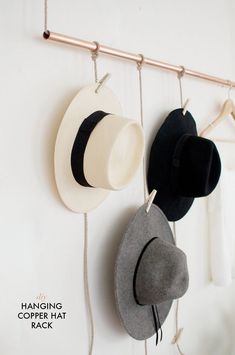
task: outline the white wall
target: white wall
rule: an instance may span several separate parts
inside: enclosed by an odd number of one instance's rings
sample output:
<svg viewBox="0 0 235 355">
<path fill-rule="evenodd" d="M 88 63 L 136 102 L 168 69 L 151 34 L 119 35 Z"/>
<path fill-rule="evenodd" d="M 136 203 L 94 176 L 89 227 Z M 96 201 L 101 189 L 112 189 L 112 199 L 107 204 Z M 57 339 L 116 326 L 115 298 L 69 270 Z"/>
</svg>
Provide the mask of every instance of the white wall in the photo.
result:
<svg viewBox="0 0 235 355">
<path fill-rule="evenodd" d="M 1 104 L 0 139 L 0 355 L 68 355 L 87 354 L 88 343 L 82 279 L 83 245 L 83 218 L 65 209 L 58 196 L 53 175 L 53 149 L 57 130 L 62 117 L 69 103 L 79 88 L 93 81 L 92 63 L 88 52 L 48 43 L 42 39 L 43 21 L 43 1 L 17 0 L 8 1 L 0 0 L 0 100 Z M 181 0 L 175 1 L 135 0 L 85 0 L 49 0 L 49 29 L 89 40 L 97 40 L 108 45 L 164 60 L 227 78 L 235 78 L 234 60 L 235 56 L 234 46 L 235 34 L 234 19 L 235 11 L 234 0 Z M 187 253 L 190 275 L 190 289 L 180 303 L 180 326 L 184 327 L 181 344 L 186 355 L 235 355 L 234 333 L 235 329 L 235 287 L 219 288 L 211 285 L 208 258 L 206 199 L 197 199 L 187 216 L 176 224 L 179 246 Z M 110 355 L 130 354 L 137 355 L 144 353 L 143 343 L 131 339 L 122 328 L 116 313 L 112 287 L 114 258 L 123 230 L 133 212 L 143 201 L 141 170 L 126 190 L 112 194 L 100 207 L 89 215 L 89 271 L 96 332 L 94 354 Z M 143 73 L 144 89 L 144 110 L 147 146 L 149 147 L 155 132 L 169 111 L 179 106 L 178 82 L 175 74 L 146 68 Z M 109 84 L 120 99 L 125 115 L 139 119 L 138 83 L 135 65 L 102 56 L 98 60 L 98 68 L 100 75 L 111 72 L 112 76 Z M 191 109 L 200 130 L 216 115 L 223 100 L 227 98 L 227 89 L 196 80 L 185 78 L 183 82 L 184 97 L 191 97 Z M 29 322 L 16 319 L 22 302 L 35 302 L 39 292 L 46 293 L 48 302 L 62 302 L 68 318 L 56 322 L 53 330 L 31 330 Z M 164 326 L 164 340 L 156 351 L 153 338 L 149 342 L 149 354 L 169 355 L 177 354 L 175 347 L 170 344 L 174 331 L 174 307 Z"/>
</svg>

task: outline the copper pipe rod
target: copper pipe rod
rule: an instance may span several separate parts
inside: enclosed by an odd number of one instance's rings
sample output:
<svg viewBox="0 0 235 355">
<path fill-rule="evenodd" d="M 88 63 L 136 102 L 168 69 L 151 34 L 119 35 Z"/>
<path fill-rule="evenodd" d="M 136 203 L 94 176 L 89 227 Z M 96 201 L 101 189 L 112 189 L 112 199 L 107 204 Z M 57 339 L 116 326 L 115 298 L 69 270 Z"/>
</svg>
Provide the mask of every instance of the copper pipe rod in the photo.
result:
<svg viewBox="0 0 235 355">
<path fill-rule="evenodd" d="M 235 87 L 235 82 L 210 75 L 182 67 L 183 66 L 169 64 L 169 63 L 162 62 L 155 59 L 144 57 L 144 65 L 147 65 L 171 71 L 178 73 L 184 71 L 184 75 L 198 78 L 225 86 L 231 87 Z M 53 41 L 78 47 L 87 49 L 91 51 L 95 51 L 97 46 L 94 42 L 87 41 L 57 33 L 49 31 L 45 31 L 43 34 L 44 39 Z M 117 57 L 136 62 L 137 63 L 142 61 L 142 57 L 140 55 L 116 49 L 100 44 L 99 47 L 99 53 L 101 53 Z"/>
</svg>

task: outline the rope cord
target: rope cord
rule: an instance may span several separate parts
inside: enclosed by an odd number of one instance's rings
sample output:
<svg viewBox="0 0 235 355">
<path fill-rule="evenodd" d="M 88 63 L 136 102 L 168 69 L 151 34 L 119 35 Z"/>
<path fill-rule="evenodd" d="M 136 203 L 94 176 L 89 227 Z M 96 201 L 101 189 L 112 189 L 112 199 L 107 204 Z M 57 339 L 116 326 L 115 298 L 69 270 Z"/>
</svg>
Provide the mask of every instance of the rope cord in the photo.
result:
<svg viewBox="0 0 235 355">
<path fill-rule="evenodd" d="M 95 81 L 97 84 L 98 80 L 98 74 L 97 63 L 97 59 L 99 54 L 99 50 L 100 46 L 98 42 L 95 41 L 93 42 L 96 46 L 95 50 L 91 51 L 91 56 L 93 63 L 94 67 L 94 71 Z"/>
<path fill-rule="evenodd" d="M 179 328 L 179 299 L 176 300 L 175 313 L 175 334 L 172 340 L 172 344 L 175 344 L 180 355 L 186 355 L 182 352 L 181 348 L 179 344 L 179 339 L 183 331 L 183 328 Z M 176 225 L 176 224 L 177 223 L 173 222 L 173 234 L 175 241 L 176 246 L 177 244 Z"/>
<path fill-rule="evenodd" d="M 84 291 L 89 320 L 90 320 L 90 339 L 89 350 L 88 354 L 92 355 L 93 351 L 94 343 L 94 322 L 91 303 L 89 286 L 88 269 L 88 218 L 87 213 L 84 213 L 84 251 L 83 255 L 84 285 Z M 137 63 L 137 67 L 139 76 L 139 87 L 140 109 L 140 115 L 142 128 L 144 129 L 143 103 L 142 82 L 142 69 L 144 61 L 143 55 L 141 55 L 142 61 Z M 173 340 L 176 344 L 180 355 L 184 355 L 181 350 L 178 344 L 178 339 L 183 329 L 178 329 L 178 316 L 179 302 L 177 299 L 176 306 L 176 319 L 175 324 L 176 330 L 176 334 Z M 96 49 L 92 52 L 91 56 L 94 66 L 94 71 L 95 81 L 97 84 L 98 80 L 97 59 L 99 52 L 99 42 L 94 42 L 96 45 Z M 48 1 L 44 0 L 44 32 L 48 31 Z M 146 174 L 146 170 L 145 159 L 143 156 L 143 168 L 144 202 L 145 202 L 147 197 Z M 181 107 L 183 107 L 183 101 L 182 86 L 181 79 L 184 73 L 184 69 L 182 66 L 182 71 L 178 74 L 180 93 Z M 145 355 L 148 355 L 147 339 L 146 341 L 145 339 L 144 344 Z M 176 240 L 175 222 L 173 223 L 174 235 Z"/>
<path fill-rule="evenodd" d="M 144 131 L 144 123 L 143 104 L 143 95 L 142 76 L 142 71 L 144 60 L 144 59 L 143 55 L 140 55 L 142 58 L 141 62 L 138 62 L 137 65 L 138 74 L 139 82 L 139 95 L 140 111 L 141 125 Z M 144 204 L 146 200 L 148 195 L 147 189 L 146 176 L 146 167 L 145 156 L 143 156 L 143 186 L 144 200 Z"/>
<path fill-rule="evenodd" d="M 94 343 L 94 323 L 92 309 L 91 304 L 89 287 L 88 272 L 88 218 L 87 213 L 83 213 L 84 219 L 84 240 L 83 263 L 83 274 L 84 292 L 87 311 L 90 323 L 90 333 L 89 346 L 88 355 L 92 355 L 93 351 Z M 48 28 L 48 0 L 44 0 L 44 31 L 46 32 Z M 92 54 L 92 58 L 94 62 L 95 79 L 97 83 L 97 69 L 96 58 L 98 54 L 99 45 L 97 43 L 97 46 L 95 50 Z"/>
<path fill-rule="evenodd" d="M 44 0 L 44 32 L 47 32 L 48 28 L 48 1 L 46 0 Z"/>
<path fill-rule="evenodd" d="M 185 355 L 182 351 L 180 346 L 179 344 L 179 340 L 181 335 L 183 331 L 183 328 L 179 328 L 179 299 L 176 300 L 175 313 L 175 334 L 172 340 L 172 344 L 176 344 L 177 349 L 180 355 Z M 183 95 L 182 82 L 181 80 L 184 74 L 185 69 L 182 66 L 182 70 L 179 74 L 178 72 L 179 89 L 180 93 L 180 102 L 182 109 L 183 107 Z M 175 241 L 176 246 L 177 244 L 176 224 L 177 223 L 173 222 L 173 233 Z"/>
<path fill-rule="evenodd" d="M 142 56 L 141 54 L 142 59 L 141 62 L 137 62 L 137 66 L 139 83 L 139 97 L 140 109 L 140 113 L 141 125 L 144 131 L 144 124 L 143 105 L 143 96 L 142 77 L 142 71 L 144 60 L 143 54 Z M 143 163 L 142 161 L 143 167 L 143 184 L 144 204 L 147 198 L 147 194 L 146 175 L 146 171 L 145 158 L 143 155 Z M 144 341 L 144 354 L 147 355 L 148 355 L 148 346 L 146 338 Z"/>
<path fill-rule="evenodd" d="M 87 213 L 83 213 L 84 219 L 84 253 L 83 257 L 84 263 L 83 267 L 84 271 L 84 292 L 88 315 L 90 322 L 90 339 L 89 350 L 88 355 L 92 355 L 94 343 L 94 323 L 91 304 L 89 287 L 88 268 L 88 218 Z"/>
<path fill-rule="evenodd" d="M 182 80 L 181 80 L 184 75 L 185 71 L 185 69 L 182 65 L 181 67 L 182 69 L 178 74 L 179 89 L 180 93 L 180 101 L 181 107 L 182 109 L 184 104 L 183 101 L 183 93 L 182 84 Z"/>
<path fill-rule="evenodd" d="M 90 323 L 90 337 L 89 348 L 88 355 L 92 355 L 93 351 L 95 334 L 94 327 L 94 322 L 92 309 L 91 302 L 89 286 L 88 264 L 88 217 L 87 213 L 83 213 L 84 219 L 84 256 L 83 254 L 84 262 L 84 286 L 85 300 L 89 319 Z M 94 75 L 96 83 L 98 81 L 96 57 L 97 57 L 99 48 L 99 44 L 96 42 L 96 47 L 95 51 L 92 52 L 92 59 L 94 63 Z"/>
</svg>

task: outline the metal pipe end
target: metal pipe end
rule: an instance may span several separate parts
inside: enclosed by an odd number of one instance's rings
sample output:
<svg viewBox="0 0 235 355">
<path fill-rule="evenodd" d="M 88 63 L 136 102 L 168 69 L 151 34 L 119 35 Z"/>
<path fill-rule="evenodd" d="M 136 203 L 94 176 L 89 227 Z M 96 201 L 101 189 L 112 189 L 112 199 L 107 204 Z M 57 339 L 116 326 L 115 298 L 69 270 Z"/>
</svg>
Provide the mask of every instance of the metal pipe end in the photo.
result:
<svg viewBox="0 0 235 355">
<path fill-rule="evenodd" d="M 44 39 L 48 39 L 50 36 L 50 31 L 48 30 L 43 32 L 43 37 Z"/>
</svg>

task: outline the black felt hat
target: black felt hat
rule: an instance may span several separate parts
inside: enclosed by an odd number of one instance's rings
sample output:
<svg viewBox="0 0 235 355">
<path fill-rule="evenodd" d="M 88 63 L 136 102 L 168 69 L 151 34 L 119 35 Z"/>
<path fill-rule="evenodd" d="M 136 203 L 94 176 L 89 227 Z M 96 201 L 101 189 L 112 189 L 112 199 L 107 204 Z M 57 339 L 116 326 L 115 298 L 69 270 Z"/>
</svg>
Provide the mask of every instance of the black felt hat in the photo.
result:
<svg viewBox="0 0 235 355">
<path fill-rule="evenodd" d="M 210 140 L 198 136 L 195 122 L 192 116 L 188 110 L 184 116 L 181 109 L 176 109 L 168 115 L 158 132 L 151 147 L 147 177 L 148 189 L 150 193 L 155 188 L 157 192 L 154 203 L 159 206 L 167 217 L 169 221 L 176 221 L 182 218 L 189 210 L 193 202 L 195 197 L 201 197 L 209 195 L 217 185 L 221 171 L 221 164 L 219 155 L 215 144 Z"/>
</svg>

